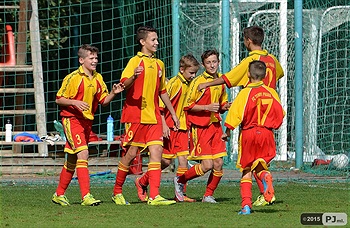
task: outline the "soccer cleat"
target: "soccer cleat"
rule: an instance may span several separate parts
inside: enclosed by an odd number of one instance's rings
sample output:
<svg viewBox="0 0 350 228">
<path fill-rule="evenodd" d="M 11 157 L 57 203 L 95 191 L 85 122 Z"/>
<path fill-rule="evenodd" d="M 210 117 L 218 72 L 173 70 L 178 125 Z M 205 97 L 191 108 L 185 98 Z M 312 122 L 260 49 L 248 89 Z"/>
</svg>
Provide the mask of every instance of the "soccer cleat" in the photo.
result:
<svg viewBox="0 0 350 228">
<path fill-rule="evenodd" d="M 87 193 L 84 197 L 81 203 L 81 205 L 86 206 L 98 206 L 101 202 L 100 200 L 96 200 L 90 193 Z"/>
<path fill-rule="evenodd" d="M 112 201 L 117 205 L 130 205 L 130 203 L 129 202 L 125 200 L 124 196 L 121 194 L 116 194 L 116 195 L 112 197 Z"/>
<path fill-rule="evenodd" d="M 147 188 L 146 186 L 142 186 L 139 182 L 139 179 L 141 178 L 136 178 L 135 181 L 135 185 L 137 189 L 138 197 L 142 202 L 147 202 L 148 198 L 147 192 Z"/>
<path fill-rule="evenodd" d="M 184 184 L 180 183 L 178 183 L 178 181 L 179 177 L 177 176 L 175 177 L 174 178 L 175 194 L 176 199 L 177 197 L 178 202 L 183 202 L 184 200 L 184 195 L 183 191 L 184 187 Z"/>
<path fill-rule="evenodd" d="M 257 199 L 253 204 L 253 206 L 259 206 L 272 205 L 275 201 L 276 199 L 274 195 L 272 199 L 270 202 L 268 202 L 266 201 L 263 195 L 259 195 L 257 198 Z"/>
<path fill-rule="evenodd" d="M 150 205 L 154 206 L 167 205 L 171 205 L 176 203 L 176 201 L 174 200 L 169 200 L 164 198 L 159 195 L 157 195 L 154 199 L 150 198 L 148 199 L 147 204 Z"/>
<path fill-rule="evenodd" d="M 52 197 L 52 202 L 56 204 L 58 204 L 62 206 L 68 206 L 70 205 L 68 200 L 65 195 L 56 196 L 58 195 L 55 192 Z"/>
<path fill-rule="evenodd" d="M 264 186 L 264 191 L 263 195 L 265 199 L 265 201 L 270 202 L 272 201 L 274 195 L 274 191 L 273 184 L 272 175 L 269 173 L 267 173 L 264 177 L 262 181 L 262 182 Z"/>
<path fill-rule="evenodd" d="M 214 197 L 212 196 L 203 196 L 202 201 L 202 202 L 211 203 L 217 203 Z"/>
<path fill-rule="evenodd" d="M 240 215 L 247 215 L 251 214 L 251 210 L 249 206 L 247 205 L 246 205 L 237 213 Z"/>
<path fill-rule="evenodd" d="M 196 199 L 191 198 L 186 196 L 187 195 L 184 195 L 184 199 L 183 202 L 196 202 Z M 181 201 L 178 201 L 177 197 L 175 195 L 174 200 L 177 202 L 179 202 Z"/>
</svg>

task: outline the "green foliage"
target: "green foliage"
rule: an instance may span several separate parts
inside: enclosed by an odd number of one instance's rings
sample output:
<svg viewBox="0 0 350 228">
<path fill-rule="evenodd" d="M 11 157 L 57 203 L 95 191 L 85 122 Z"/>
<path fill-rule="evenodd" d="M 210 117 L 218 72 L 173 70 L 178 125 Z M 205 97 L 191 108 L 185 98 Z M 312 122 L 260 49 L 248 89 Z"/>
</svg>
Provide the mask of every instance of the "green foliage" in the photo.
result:
<svg viewBox="0 0 350 228">
<path fill-rule="evenodd" d="M 112 182 L 107 186 L 100 186 L 92 185 L 91 190 L 95 197 L 104 201 L 99 207 L 84 207 L 80 205 L 80 195 L 78 185 L 74 180 L 66 194 L 72 205 L 68 207 L 61 207 L 50 202 L 56 186 L 51 184 L 46 184 L 39 186 L 1 186 L 0 191 L 2 209 L 1 216 L 2 226 L 17 227 L 27 226 L 32 227 L 153 227 L 272 227 L 301 227 L 300 220 L 301 213 L 310 212 L 334 212 L 347 213 L 350 205 L 349 198 L 349 183 L 305 183 L 277 182 L 275 187 L 277 200 L 273 206 L 253 207 L 254 213 L 248 216 L 242 216 L 236 215 L 240 208 L 239 182 L 224 182 L 220 184 L 215 194 L 218 204 L 205 204 L 200 202 L 192 203 L 178 203 L 172 206 L 152 207 L 138 201 L 134 185 L 128 181 L 124 187 L 124 197 L 133 204 L 129 206 L 115 206 L 111 200 L 111 195 L 113 188 Z M 205 189 L 205 182 L 196 182 L 188 185 L 188 195 L 195 198 L 199 201 Z M 172 184 L 162 182 L 161 192 L 164 197 L 172 198 L 174 193 Z M 253 199 L 257 197 L 257 188 L 253 186 Z"/>
<path fill-rule="evenodd" d="M 64 0 L 56 1 L 38 0 L 39 17 L 40 31 L 41 40 L 46 41 L 41 43 L 42 45 L 42 49 L 45 50 L 51 46 L 51 48 L 57 48 L 62 47 L 61 44 L 66 42 L 68 38 L 69 34 L 70 18 L 75 12 L 74 7 L 72 7 L 72 4 L 79 3 L 79 0 Z"/>
</svg>

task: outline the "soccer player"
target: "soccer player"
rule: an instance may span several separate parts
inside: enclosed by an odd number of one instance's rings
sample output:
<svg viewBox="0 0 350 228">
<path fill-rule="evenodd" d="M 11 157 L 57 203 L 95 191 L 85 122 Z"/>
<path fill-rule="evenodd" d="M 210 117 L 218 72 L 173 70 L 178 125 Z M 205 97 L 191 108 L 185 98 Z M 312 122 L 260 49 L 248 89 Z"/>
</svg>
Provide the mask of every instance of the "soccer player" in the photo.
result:
<svg viewBox="0 0 350 228">
<path fill-rule="evenodd" d="M 180 125 L 179 129 L 175 128 L 171 114 L 168 109 L 164 109 L 164 115 L 162 115 L 163 125 L 164 149 L 162 156 L 162 161 L 161 166 L 162 170 L 168 167 L 171 163 L 173 159 L 178 158 L 178 166 L 176 175 L 180 176 L 188 170 L 188 164 L 187 157 L 189 154 L 189 144 L 188 146 L 189 134 L 185 113 L 183 109 L 184 102 L 190 82 L 196 75 L 200 64 L 192 54 L 187 54 L 180 59 L 180 68 L 178 74 L 174 77 L 170 79 L 166 86 L 167 92 L 170 98 L 172 105 L 176 111 L 176 115 L 179 117 Z M 147 173 L 140 178 L 136 178 L 135 183 L 138 190 L 138 196 L 141 201 L 147 201 L 148 197 L 147 195 L 148 177 Z M 195 199 L 192 199 L 185 195 L 185 188 L 184 191 L 184 202 L 195 202 Z M 176 196 L 174 200 L 177 200 Z"/>
<path fill-rule="evenodd" d="M 259 60 L 265 63 L 267 68 L 266 72 L 266 76 L 263 80 L 264 84 L 272 88 L 276 89 L 276 84 L 278 80 L 284 76 L 283 70 L 279 62 L 276 57 L 271 54 L 266 50 L 262 50 L 262 44 L 264 40 L 264 31 L 261 27 L 257 26 L 246 27 L 243 31 L 244 44 L 249 52 L 249 56 L 244 59 L 235 67 L 230 71 L 214 81 L 203 83 L 198 86 L 198 90 L 206 89 L 204 88 L 215 85 L 226 84 L 230 88 L 236 86 L 241 86 L 245 87 L 249 84 L 248 71 L 248 64 L 254 60 Z"/>
<path fill-rule="evenodd" d="M 252 172 L 254 171 L 258 174 L 257 176 L 264 186 L 264 190 L 263 195 L 266 202 L 270 202 L 274 196 L 274 189 L 272 183 L 272 177 L 268 169 L 268 165 L 276 154 L 276 148 L 273 129 L 278 129 L 282 124 L 285 113 L 280 102 L 277 92 L 264 84 L 263 80 L 266 74 L 266 65 L 263 61 L 254 60 L 249 65 L 248 76 L 251 82 L 245 88 L 240 91 L 229 110 L 225 122 L 226 130 L 222 137 L 225 141 L 230 135 L 230 131 L 236 128 L 240 125 L 241 131 L 239 139 L 239 153 L 237 163 L 237 168 L 241 168 L 242 176 L 240 183 L 240 189 L 242 201 L 241 204 L 242 208 L 239 213 L 245 215 L 250 214 L 252 206 Z"/>
<path fill-rule="evenodd" d="M 117 205 L 131 205 L 122 194 L 122 187 L 128 174 L 130 165 L 133 160 L 136 156 L 138 151 L 143 152 L 146 148 L 149 152 L 149 161 L 147 174 L 150 187 L 150 193 L 147 202 L 150 205 L 169 205 L 177 203 L 173 200 L 168 200 L 159 195 L 159 191 L 161 176 L 161 161 L 163 149 L 162 124 L 159 105 L 159 96 L 171 114 L 176 129 L 179 129 L 179 121 L 165 88 L 165 70 L 164 63 L 159 59 L 155 55 L 159 43 L 156 29 L 148 26 L 142 26 L 137 29 L 137 40 L 141 47 L 141 51 L 138 52 L 137 55 L 130 59 L 121 76 L 121 82 L 124 84 L 127 91 L 126 98 L 123 108 L 121 122 L 125 124 L 125 136 L 123 140 L 123 145 L 127 150 L 125 156 L 122 157 L 119 163 L 112 199 Z"/>
<path fill-rule="evenodd" d="M 206 190 L 201 202 L 217 203 L 213 195 L 223 175 L 223 161 L 222 157 L 227 155 L 225 142 L 221 138 L 222 132 L 220 112 L 225 112 L 229 107 L 228 98 L 225 85 L 214 86 L 198 92 L 197 88 L 200 83 L 212 81 L 221 76 L 217 71 L 220 63 L 219 58 L 219 53 L 215 50 L 206 50 L 201 57 L 205 71 L 191 82 L 189 90 L 185 100 L 184 109 L 187 113 L 188 122 L 191 124 L 191 140 L 189 160 L 200 160 L 200 163 L 193 166 L 182 175 L 174 178 L 175 190 L 175 195 L 178 201 L 184 201 L 184 194 L 183 190 L 186 183 L 190 180 L 203 175 L 207 172 L 211 171 L 207 184 Z"/>
<path fill-rule="evenodd" d="M 61 108 L 61 113 L 62 121 L 67 141 L 64 148 L 66 155 L 66 159 L 61 172 L 58 186 L 52 198 L 52 202 L 65 206 L 70 205 L 68 200 L 64 194 L 69 185 L 76 169 L 82 198 L 81 205 L 88 206 L 100 205 L 101 201 L 94 198 L 90 192 L 90 180 L 88 168 L 88 160 L 89 154 L 88 147 L 89 139 L 95 112 L 99 103 L 104 106 L 108 105 L 112 101 L 116 94 L 120 93 L 124 88 L 123 83 L 114 84 L 111 93 L 108 93 L 108 90 L 101 75 L 95 70 L 98 62 L 98 48 L 85 44 L 79 48 L 78 53 L 80 67 L 65 77 L 61 87 L 57 93 L 56 98 L 56 102 Z"/>
<path fill-rule="evenodd" d="M 266 76 L 263 80 L 264 84 L 276 90 L 276 84 L 278 80 L 284 76 L 283 70 L 279 62 L 276 57 L 271 54 L 266 50 L 262 50 L 262 44 L 264 40 L 264 31 L 261 27 L 257 26 L 252 26 L 244 29 L 243 32 L 244 44 L 249 52 L 249 56 L 244 59 L 235 67 L 229 72 L 223 75 L 219 78 L 213 81 L 200 84 L 197 90 L 201 90 L 209 86 L 219 85 L 222 84 L 226 84 L 229 88 L 237 86 L 241 86 L 245 87 L 249 84 L 248 71 L 248 64 L 254 60 L 258 60 L 263 61 L 266 65 Z M 265 201 L 263 196 L 264 188 L 263 184 L 259 180 L 254 171 L 254 176 L 256 180 L 257 184 L 259 188 L 260 194 L 257 199 L 254 203 L 255 206 L 264 206 L 272 203 L 276 200 L 274 196 L 270 203 Z"/>
</svg>

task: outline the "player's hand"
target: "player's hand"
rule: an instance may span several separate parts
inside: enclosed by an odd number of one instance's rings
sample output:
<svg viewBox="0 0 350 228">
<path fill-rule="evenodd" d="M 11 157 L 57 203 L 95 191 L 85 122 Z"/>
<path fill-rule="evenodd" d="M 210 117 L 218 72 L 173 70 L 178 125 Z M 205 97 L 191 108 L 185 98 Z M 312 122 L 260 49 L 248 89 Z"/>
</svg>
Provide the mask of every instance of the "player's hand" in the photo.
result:
<svg viewBox="0 0 350 228">
<path fill-rule="evenodd" d="M 139 66 L 135 68 L 134 71 L 134 75 L 133 76 L 135 80 L 143 71 L 145 69 L 141 66 Z"/>
<path fill-rule="evenodd" d="M 176 115 L 172 115 L 172 118 L 174 122 L 174 131 L 177 131 L 179 129 L 180 125 L 180 123 L 178 117 Z"/>
<path fill-rule="evenodd" d="M 119 82 L 121 83 L 115 84 L 114 83 L 112 89 L 114 94 L 117 94 L 123 91 L 125 87 L 123 83 Z"/>
<path fill-rule="evenodd" d="M 212 103 L 208 105 L 207 104 L 208 111 L 213 112 L 218 112 L 220 107 L 220 104 L 218 103 Z"/>
<path fill-rule="evenodd" d="M 170 128 L 166 125 L 163 124 L 163 137 L 165 138 L 169 138 L 170 134 Z"/>
<path fill-rule="evenodd" d="M 229 140 L 229 136 L 225 133 L 223 133 L 221 137 L 222 140 L 227 141 Z"/>
<path fill-rule="evenodd" d="M 206 89 L 207 86 L 206 83 L 200 83 L 197 88 L 198 91 L 203 91 L 201 90 Z"/>
<path fill-rule="evenodd" d="M 221 109 L 224 111 L 227 111 L 231 106 L 232 102 L 230 102 L 226 103 Z"/>
<path fill-rule="evenodd" d="M 90 108 L 87 102 L 82 101 L 78 100 L 74 100 L 73 105 L 74 106 L 80 110 L 83 111 L 89 110 Z"/>
</svg>

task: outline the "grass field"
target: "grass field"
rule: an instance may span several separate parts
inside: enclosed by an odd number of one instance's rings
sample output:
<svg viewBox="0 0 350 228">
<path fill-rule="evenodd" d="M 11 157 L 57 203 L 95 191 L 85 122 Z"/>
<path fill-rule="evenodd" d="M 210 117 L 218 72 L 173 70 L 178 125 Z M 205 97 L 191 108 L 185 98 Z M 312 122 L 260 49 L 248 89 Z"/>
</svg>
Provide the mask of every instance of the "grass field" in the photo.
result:
<svg viewBox="0 0 350 228">
<path fill-rule="evenodd" d="M 312 181 L 302 182 L 275 181 L 276 199 L 275 205 L 260 207 L 253 207 L 254 212 L 250 215 L 244 216 L 236 214 L 240 208 L 239 181 L 223 181 L 214 194 L 219 204 L 211 204 L 198 202 L 194 203 L 179 203 L 175 205 L 154 207 L 138 201 L 135 188 L 132 181 L 127 181 L 124 187 L 124 196 L 133 205 L 129 206 L 116 206 L 111 200 L 111 194 L 113 187 L 113 181 L 102 182 L 92 180 L 91 192 L 97 198 L 104 202 L 98 207 L 85 207 L 80 205 L 80 194 L 77 181 L 73 181 L 66 194 L 72 205 L 68 207 L 62 207 L 51 202 L 51 197 L 56 188 L 55 184 L 42 182 L 38 184 L 14 183 L 16 184 L 2 183 L 1 188 L 1 227 L 181 227 L 304 227 L 300 222 L 300 214 L 307 212 L 340 212 L 349 214 L 350 202 L 349 181 L 319 182 Z M 200 201 L 205 188 L 205 182 L 198 181 L 190 184 L 187 191 L 189 196 L 193 197 Z M 161 193 L 164 197 L 173 198 L 173 184 L 169 181 L 163 181 L 161 187 Z M 258 193 L 255 183 L 253 189 L 254 200 Z"/>
</svg>

